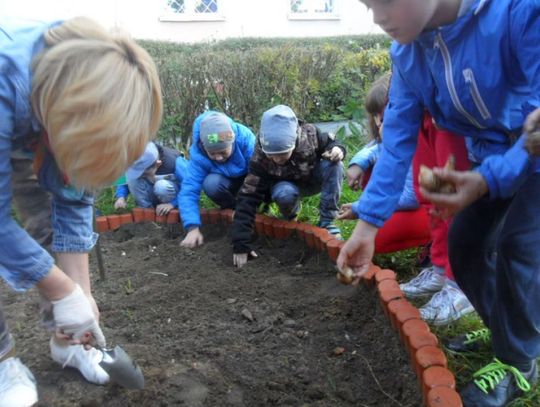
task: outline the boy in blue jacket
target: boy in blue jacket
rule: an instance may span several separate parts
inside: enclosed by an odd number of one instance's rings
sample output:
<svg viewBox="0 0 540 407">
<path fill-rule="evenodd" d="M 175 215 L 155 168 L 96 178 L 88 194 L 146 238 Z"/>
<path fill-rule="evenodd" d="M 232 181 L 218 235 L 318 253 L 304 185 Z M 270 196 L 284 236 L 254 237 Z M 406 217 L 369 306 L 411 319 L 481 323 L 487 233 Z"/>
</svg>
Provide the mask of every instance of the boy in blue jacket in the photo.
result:
<svg viewBox="0 0 540 407">
<path fill-rule="evenodd" d="M 160 145 L 152 141 L 148 143 L 142 156 L 127 170 L 126 175 L 127 184 L 118 185 L 115 192 L 115 209 L 125 208 L 127 204 L 126 199 L 131 192 L 137 206 L 145 208 L 156 208 L 157 215 L 167 215 L 172 209 L 177 207 L 177 196 L 187 165 L 187 161 L 180 152 L 172 148 Z"/>
<path fill-rule="evenodd" d="M 340 253 L 337 266 L 351 265 L 358 278 L 366 271 L 373 254 L 373 242 L 378 229 L 392 213 L 398 201 L 415 148 L 419 125 L 424 109 L 429 111 L 439 126 L 459 135 L 470 137 L 469 152 L 477 166 L 473 171 L 457 172 L 439 169 L 436 173 L 456 186 L 456 193 L 446 195 L 422 191 L 423 195 L 437 206 L 442 216 L 456 214 L 449 235 L 449 258 L 457 282 L 481 317 L 488 330 L 474 338 L 490 338 L 495 357 L 494 361 L 476 373 L 473 381 L 460 391 L 465 406 L 503 406 L 537 382 L 536 358 L 540 355 L 540 250 L 540 219 L 537 208 L 540 197 L 539 162 L 524 149 L 523 123 L 529 114 L 540 106 L 540 1 L 527 0 L 361 0 L 373 10 L 374 21 L 396 40 L 392 45 L 393 74 L 389 105 L 384 114 L 384 147 L 367 189 L 353 208 L 360 219 L 353 234 Z M 453 350 L 469 350 L 479 345 L 462 337 L 452 341 Z"/>
<path fill-rule="evenodd" d="M 197 117 L 193 125 L 192 144 L 190 151 L 190 159 L 178 198 L 184 229 L 189 232 L 181 243 L 183 247 L 193 248 L 203 244 L 203 236 L 200 231 L 201 222 L 199 208 L 199 202 L 201 190 L 213 201 L 223 209 L 235 208 L 237 193 L 243 183 L 248 170 L 248 165 L 254 150 L 255 142 L 255 136 L 249 128 L 232 120 L 223 113 L 212 111 L 208 111 Z"/>
</svg>

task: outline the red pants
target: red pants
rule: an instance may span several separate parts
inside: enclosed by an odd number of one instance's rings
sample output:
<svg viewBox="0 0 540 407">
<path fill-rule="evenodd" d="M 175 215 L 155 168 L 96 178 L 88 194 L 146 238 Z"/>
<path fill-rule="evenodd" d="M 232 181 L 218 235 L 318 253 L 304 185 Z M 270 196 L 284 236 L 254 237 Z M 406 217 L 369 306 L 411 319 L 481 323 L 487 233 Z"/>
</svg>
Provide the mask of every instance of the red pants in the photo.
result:
<svg viewBox="0 0 540 407">
<path fill-rule="evenodd" d="M 426 245 L 431 240 L 429 224 L 430 218 L 426 209 L 422 206 L 416 210 L 404 211 L 396 211 L 378 232 L 375 241 L 375 253 L 388 253 Z"/>
<path fill-rule="evenodd" d="M 426 113 L 419 134 L 417 148 L 413 161 L 413 176 L 415 191 L 421 205 L 429 213 L 433 205 L 428 201 L 423 198 L 419 191 L 418 180 L 418 176 L 420 163 L 430 168 L 437 167 L 443 167 L 451 154 L 455 156 L 456 169 L 462 171 L 470 169 L 470 163 L 468 159 L 466 146 L 464 137 L 457 136 L 447 131 L 437 128 L 433 122 L 431 116 Z M 454 279 L 448 258 L 448 231 L 451 219 L 445 220 L 430 216 L 429 226 L 432 242 L 430 255 L 432 263 L 436 266 L 444 268 L 446 277 L 454 281 Z"/>
<path fill-rule="evenodd" d="M 470 170 L 470 163 L 467 157 L 467 152 L 464 138 L 437 128 L 433 122 L 430 115 L 426 113 L 419 133 L 417 148 L 413 161 L 413 177 L 415 190 L 421 206 L 418 210 L 410 211 L 396 211 L 378 232 L 375 241 L 375 253 L 387 253 L 420 246 L 432 242 L 430 255 L 433 264 L 445 269 L 445 275 L 453 281 L 453 277 L 448 258 L 448 245 L 447 238 L 450 220 L 443 220 L 429 215 L 433 205 L 421 196 L 418 187 L 418 176 L 420 164 L 430 167 L 443 167 L 451 153 L 455 156 L 457 170 Z M 365 181 L 370 175 L 366 174 Z"/>
</svg>

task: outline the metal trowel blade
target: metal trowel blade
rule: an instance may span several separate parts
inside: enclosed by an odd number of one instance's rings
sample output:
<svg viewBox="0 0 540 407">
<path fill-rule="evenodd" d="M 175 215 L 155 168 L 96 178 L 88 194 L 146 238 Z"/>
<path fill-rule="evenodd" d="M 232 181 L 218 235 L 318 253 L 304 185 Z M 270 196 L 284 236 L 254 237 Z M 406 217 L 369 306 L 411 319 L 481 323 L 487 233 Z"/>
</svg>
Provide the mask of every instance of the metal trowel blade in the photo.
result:
<svg viewBox="0 0 540 407">
<path fill-rule="evenodd" d="M 114 349 L 100 349 L 103 354 L 103 359 L 99 364 L 109 375 L 111 381 L 129 389 L 144 389 L 144 377 L 140 368 L 118 344 Z"/>
</svg>

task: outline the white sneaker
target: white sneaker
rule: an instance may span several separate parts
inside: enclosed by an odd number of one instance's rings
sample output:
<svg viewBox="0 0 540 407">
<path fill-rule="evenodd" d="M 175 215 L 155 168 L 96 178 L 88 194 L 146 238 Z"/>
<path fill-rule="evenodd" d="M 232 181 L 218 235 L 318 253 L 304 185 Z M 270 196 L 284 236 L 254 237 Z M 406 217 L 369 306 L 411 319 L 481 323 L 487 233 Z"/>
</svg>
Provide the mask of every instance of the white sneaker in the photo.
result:
<svg viewBox="0 0 540 407">
<path fill-rule="evenodd" d="M 0 363 L 0 407 L 28 407 L 37 403 L 38 397 L 35 378 L 30 371 L 18 358 L 10 357 Z"/>
<path fill-rule="evenodd" d="M 474 308 L 467 298 L 461 290 L 450 285 L 446 284 L 441 291 L 433 295 L 433 296 L 429 302 L 420 308 L 420 312 L 422 319 L 436 326 L 446 325 L 457 320 L 463 316 L 474 311 Z"/>
<path fill-rule="evenodd" d="M 446 278 L 442 275 L 440 275 L 434 271 L 433 266 L 422 270 L 418 275 L 408 282 L 400 284 L 400 288 L 401 290 L 407 298 L 417 298 L 432 295 L 442 289 Z"/>
<path fill-rule="evenodd" d="M 51 337 L 50 344 L 51 356 L 54 361 L 62 365 L 63 368 L 67 366 L 79 370 L 86 380 L 95 384 L 106 384 L 109 380 L 109 376 L 105 370 L 99 365 L 103 358 L 103 353 L 93 347 L 86 351 L 83 345 L 73 345 L 63 346 Z"/>
</svg>

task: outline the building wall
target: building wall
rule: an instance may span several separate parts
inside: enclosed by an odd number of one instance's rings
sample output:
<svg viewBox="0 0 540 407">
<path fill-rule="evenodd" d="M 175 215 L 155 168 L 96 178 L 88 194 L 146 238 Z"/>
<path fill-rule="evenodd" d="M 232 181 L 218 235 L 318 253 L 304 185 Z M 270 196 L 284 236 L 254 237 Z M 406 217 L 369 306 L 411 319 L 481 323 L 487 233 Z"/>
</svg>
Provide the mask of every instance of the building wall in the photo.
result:
<svg viewBox="0 0 540 407">
<path fill-rule="evenodd" d="M 371 14 L 359 0 L 336 0 L 337 18 L 325 19 L 292 19 L 289 14 L 289 0 L 220 0 L 221 14 L 217 21 L 168 21 L 164 0 L 24 0 L 0 0 L 0 15 L 7 15 L 44 20 L 51 20 L 79 15 L 85 15 L 93 18 L 105 25 L 123 28 L 137 38 L 164 40 L 179 42 L 197 42 L 236 37 L 305 37 L 350 35 L 382 32 L 373 24 Z"/>
</svg>

